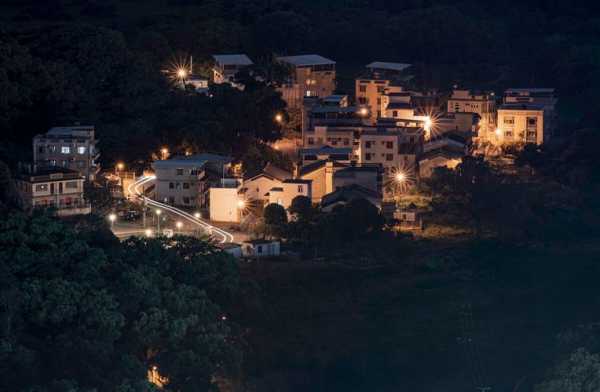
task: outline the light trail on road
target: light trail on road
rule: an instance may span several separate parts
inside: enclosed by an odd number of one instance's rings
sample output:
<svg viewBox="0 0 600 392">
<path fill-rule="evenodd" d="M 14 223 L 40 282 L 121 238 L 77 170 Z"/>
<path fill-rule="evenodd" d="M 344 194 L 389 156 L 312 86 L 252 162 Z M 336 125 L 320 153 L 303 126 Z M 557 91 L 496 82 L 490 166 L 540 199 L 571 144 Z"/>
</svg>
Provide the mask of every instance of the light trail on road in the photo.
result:
<svg viewBox="0 0 600 392">
<path fill-rule="evenodd" d="M 155 180 L 156 176 L 142 176 L 135 182 L 129 185 L 128 189 L 129 193 L 134 195 L 151 206 L 157 207 L 177 215 L 202 228 L 208 231 L 209 233 L 218 235 L 221 239 L 220 243 L 230 243 L 234 241 L 234 238 L 232 234 L 222 229 L 212 225 L 211 224 L 184 211 L 164 203 L 159 202 L 145 196 L 139 188 L 144 185 Z"/>
</svg>

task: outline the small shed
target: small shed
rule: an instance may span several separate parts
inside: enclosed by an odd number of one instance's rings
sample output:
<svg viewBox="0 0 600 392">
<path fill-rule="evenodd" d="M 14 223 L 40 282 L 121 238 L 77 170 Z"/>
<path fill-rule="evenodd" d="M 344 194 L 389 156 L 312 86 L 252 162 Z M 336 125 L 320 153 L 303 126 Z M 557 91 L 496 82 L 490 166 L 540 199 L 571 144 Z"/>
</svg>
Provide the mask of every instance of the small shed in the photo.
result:
<svg viewBox="0 0 600 392">
<path fill-rule="evenodd" d="M 243 242 L 242 247 L 242 253 L 244 257 L 265 257 L 280 256 L 280 242 L 275 240 L 251 240 Z"/>
</svg>

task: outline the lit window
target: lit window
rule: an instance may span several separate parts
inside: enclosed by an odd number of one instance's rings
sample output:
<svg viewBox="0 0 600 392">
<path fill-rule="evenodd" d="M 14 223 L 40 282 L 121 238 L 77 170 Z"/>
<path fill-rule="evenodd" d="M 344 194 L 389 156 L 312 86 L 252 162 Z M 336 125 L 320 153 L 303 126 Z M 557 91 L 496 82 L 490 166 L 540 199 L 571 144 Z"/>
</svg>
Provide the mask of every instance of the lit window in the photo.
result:
<svg viewBox="0 0 600 392">
<path fill-rule="evenodd" d="M 78 154 L 82 155 L 85 154 L 86 150 L 86 147 L 82 146 L 78 147 L 77 150 Z"/>
<path fill-rule="evenodd" d="M 70 147 L 68 146 L 62 146 L 61 149 L 61 153 L 64 154 L 70 154 Z"/>
<path fill-rule="evenodd" d="M 303 187 L 304 186 L 300 185 L 298 187 L 298 193 L 303 193 Z"/>
<path fill-rule="evenodd" d="M 48 184 L 39 184 L 35 186 L 35 191 L 38 192 L 47 192 L 48 190 Z"/>
</svg>

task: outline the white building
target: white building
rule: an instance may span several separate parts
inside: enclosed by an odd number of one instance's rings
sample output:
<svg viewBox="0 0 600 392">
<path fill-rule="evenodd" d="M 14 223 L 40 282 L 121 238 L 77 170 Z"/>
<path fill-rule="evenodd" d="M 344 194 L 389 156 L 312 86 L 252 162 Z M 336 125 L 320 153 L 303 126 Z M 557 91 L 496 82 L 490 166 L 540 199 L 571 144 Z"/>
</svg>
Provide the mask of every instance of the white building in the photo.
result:
<svg viewBox="0 0 600 392">
<path fill-rule="evenodd" d="M 242 243 L 242 252 L 244 257 L 254 257 L 258 258 L 263 257 L 272 257 L 280 255 L 280 242 L 273 240 L 262 240 L 254 240 L 246 241 Z"/>
<path fill-rule="evenodd" d="M 95 138 L 95 130 L 94 126 L 73 126 L 71 127 L 53 127 L 46 134 L 36 135 L 33 140 L 33 149 L 34 165 L 39 168 L 48 167 L 62 167 L 77 171 L 89 181 L 93 181 L 100 168 L 97 162 L 100 155 L 96 145 L 98 141 Z"/>
<path fill-rule="evenodd" d="M 556 114 L 555 107 L 558 101 L 553 88 L 512 88 L 506 90 L 504 96 L 504 104 L 525 104 L 539 106 L 543 107 L 544 115 L 544 141 L 547 141 L 551 136 L 556 125 Z"/>
<path fill-rule="evenodd" d="M 239 196 L 239 192 L 241 187 L 241 181 L 234 178 L 232 179 L 223 179 L 220 186 L 214 187 L 214 186 L 209 189 L 209 201 L 210 207 L 209 212 L 210 216 L 210 220 L 220 222 L 240 223 L 241 221 L 245 207 L 244 199 Z"/>
<path fill-rule="evenodd" d="M 192 156 L 176 157 L 166 160 L 155 161 L 152 165 L 156 174 L 155 188 L 156 200 L 177 206 L 188 207 L 194 207 L 198 206 L 198 199 L 201 193 L 203 183 L 202 181 L 205 176 L 205 170 L 210 168 L 223 173 L 227 172 L 231 161 L 231 159 L 227 157 L 211 154 L 200 154 Z"/>
<path fill-rule="evenodd" d="M 312 182 L 311 180 L 295 179 L 289 179 L 281 182 L 278 186 L 271 188 L 268 194 L 269 198 L 268 204 L 279 204 L 287 210 L 291 205 L 293 199 L 299 196 L 304 196 L 310 198 L 312 198 L 311 188 Z"/>
<path fill-rule="evenodd" d="M 480 92 L 463 89 L 454 89 L 447 103 L 447 113 L 476 113 L 480 118 L 479 122 L 478 137 L 481 141 L 489 141 L 493 138 L 496 127 L 496 98 L 493 92 Z"/>
<path fill-rule="evenodd" d="M 544 110 L 542 105 L 530 104 L 504 104 L 498 110 L 498 126 L 496 131 L 494 140 L 495 144 L 532 143 L 540 145 L 545 141 Z"/>
</svg>

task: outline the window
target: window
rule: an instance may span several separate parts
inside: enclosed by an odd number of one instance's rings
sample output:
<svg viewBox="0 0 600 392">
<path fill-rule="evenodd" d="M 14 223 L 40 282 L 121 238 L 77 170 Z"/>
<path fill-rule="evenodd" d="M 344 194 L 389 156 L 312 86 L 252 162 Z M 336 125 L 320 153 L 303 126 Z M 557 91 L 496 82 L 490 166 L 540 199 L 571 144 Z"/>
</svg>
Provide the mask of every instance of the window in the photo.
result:
<svg viewBox="0 0 600 392">
<path fill-rule="evenodd" d="M 183 197 L 183 203 L 185 204 L 189 204 L 190 202 L 190 198 L 188 197 Z"/>
<path fill-rule="evenodd" d="M 344 138 L 343 140 L 343 144 L 347 146 L 348 144 L 349 146 L 349 140 L 348 138 Z"/>
<path fill-rule="evenodd" d="M 537 137 L 537 132 L 535 131 L 528 131 L 527 133 L 527 137 L 530 139 L 536 139 Z"/>
<path fill-rule="evenodd" d="M 381 112 L 379 109 L 377 112 L 377 117 L 381 117 Z"/>
<path fill-rule="evenodd" d="M 78 182 L 76 181 L 70 181 L 65 183 L 65 187 L 68 189 L 77 189 L 78 187 Z"/>
<path fill-rule="evenodd" d="M 82 155 L 85 154 L 86 150 L 86 147 L 82 146 L 79 146 L 77 149 L 78 154 Z"/>
<path fill-rule="evenodd" d="M 169 196 L 171 197 L 168 197 L 168 203 L 170 204 L 174 204 L 175 200 L 173 196 Z"/>
<path fill-rule="evenodd" d="M 399 111 L 395 110 L 392 112 L 392 116 L 394 117 L 398 117 L 398 112 Z"/>
<path fill-rule="evenodd" d="M 64 154 L 70 154 L 70 147 L 68 146 L 62 146 L 61 149 L 61 153 Z"/>
<path fill-rule="evenodd" d="M 184 169 L 181 168 L 177 168 L 176 171 L 176 175 L 178 175 L 179 176 L 184 174 Z"/>
<path fill-rule="evenodd" d="M 304 191 L 303 192 L 303 187 L 302 185 L 298 185 L 297 190 L 298 193 L 303 193 Z"/>
<path fill-rule="evenodd" d="M 310 137 L 308 139 L 308 144 L 310 145 L 314 145 L 314 138 Z"/>
<path fill-rule="evenodd" d="M 363 105 L 367 104 L 368 101 L 367 98 L 363 97 L 359 97 L 358 100 L 359 104 Z"/>
<path fill-rule="evenodd" d="M 38 192 L 47 192 L 48 190 L 48 184 L 39 184 L 35 186 L 35 191 Z"/>
<path fill-rule="evenodd" d="M 372 154 L 370 153 L 366 153 L 365 155 L 365 159 L 366 161 L 370 161 L 372 158 Z"/>
<path fill-rule="evenodd" d="M 57 165 L 57 161 L 55 160 L 50 160 L 50 164 L 51 166 L 55 166 Z"/>
<path fill-rule="evenodd" d="M 535 128 L 537 125 L 537 118 L 533 117 L 528 117 L 527 120 L 527 126 Z"/>
<path fill-rule="evenodd" d="M 381 105 L 381 98 L 377 98 L 377 105 Z"/>
<path fill-rule="evenodd" d="M 390 153 L 386 154 L 386 161 L 393 161 L 393 154 L 388 154 Z"/>
<path fill-rule="evenodd" d="M 262 245 L 258 245 L 257 248 L 257 253 L 262 253 L 263 248 Z"/>
<path fill-rule="evenodd" d="M 382 93 L 384 92 L 385 88 L 384 86 L 378 86 L 377 88 L 377 92 L 381 94 Z"/>
<path fill-rule="evenodd" d="M 504 124 L 512 124 L 510 125 L 514 124 L 514 117 L 512 116 L 508 117 L 504 117 Z"/>
<path fill-rule="evenodd" d="M 511 131 L 506 131 L 505 133 L 505 137 L 506 137 L 509 138 L 507 137 L 512 138 L 513 136 L 513 132 Z"/>
<path fill-rule="evenodd" d="M 366 141 L 365 144 L 365 148 L 369 149 L 370 148 L 372 147 L 372 141 Z"/>
<path fill-rule="evenodd" d="M 386 144 L 386 148 L 391 149 L 393 149 L 393 145 L 394 145 L 393 141 L 387 141 Z"/>
<path fill-rule="evenodd" d="M 183 189 L 188 189 L 190 188 L 190 184 L 186 182 L 184 182 L 183 185 Z"/>
<path fill-rule="evenodd" d="M 367 86 L 367 85 L 362 84 L 360 85 L 359 86 L 359 92 L 366 92 Z"/>
<path fill-rule="evenodd" d="M 45 150 L 44 146 L 39 146 L 38 148 L 38 152 L 40 153 L 44 153 L 45 151 Z"/>
<path fill-rule="evenodd" d="M 49 145 L 49 151 L 52 152 L 56 152 L 57 149 L 55 145 L 51 145 L 50 147 Z"/>
<path fill-rule="evenodd" d="M 175 183 L 171 182 L 169 184 L 169 189 L 174 189 L 174 184 Z"/>
</svg>

